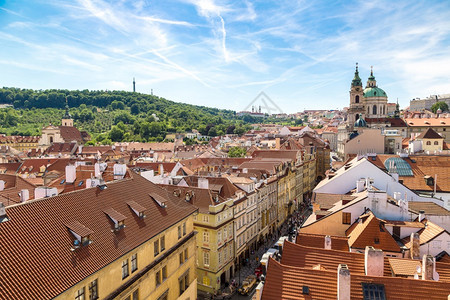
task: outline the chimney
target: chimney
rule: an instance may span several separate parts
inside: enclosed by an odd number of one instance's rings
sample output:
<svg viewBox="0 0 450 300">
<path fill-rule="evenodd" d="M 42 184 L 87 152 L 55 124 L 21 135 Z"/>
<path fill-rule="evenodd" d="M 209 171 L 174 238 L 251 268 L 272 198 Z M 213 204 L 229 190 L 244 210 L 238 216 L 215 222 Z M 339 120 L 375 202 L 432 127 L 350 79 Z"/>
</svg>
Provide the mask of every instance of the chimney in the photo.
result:
<svg viewBox="0 0 450 300">
<path fill-rule="evenodd" d="M 337 299 L 340 300 L 350 300 L 351 290 L 350 288 L 351 284 L 350 276 L 350 272 L 346 264 L 339 264 L 338 268 L 338 272 L 337 293 Z"/>
<path fill-rule="evenodd" d="M 0 191 L 3 191 L 5 187 L 5 181 L 1 180 L 0 181 Z"/>
<path fill-rule="evenodd" d="M 74 183 L 76 178 L 76 166 L 74 165 L 67 165 L 65 169 L 66 181 L 66 183 Z"/>
<path fill-rule="evenodd" d="M 331 248 L 332 241 L 330 236 L 328 235 L 325 236 L 324 245 L 324 249 L 326 249 L 330 250 Z"/>
<path fill-rule="evenodd" d="M 275 141 L 275 149 L 280 149 L 280 145 L 281 147 L 280 142 L 280 138 L 276 138 Z"/>
<path fill-rule="evenodd" d="M 158 169 L 159 175 L 163 175 L 164 173 L 164 168 L 163 164 L 159 164 Z"/>
<path fill-rule="evenodd" d="M 78 154 L 81 154 L 82 152 L 83 147 L 84 146 L 80 145 L 78 147 Z"/>
<path fill-rule="evenodd" d="M 434 264 L 434 260 L 432 255 L 426 254 L 423 256 L 422 263 L 422 280 L 433 280 Z"/>
<path fill-rule="evenodd" d="M 43 186 L 41 187 L 39 187 L 35 188 L 34 194 L 34 198 L 37 199 L 54 196 L 56 196 L 58 193 L 56 188 L 51 188 Z"/>
<path fill-rule="evenodd" d="M 364 179 L 360 179 L 356 181 L 356 193 L 362 192 L 364 189 L 365 180 Z"/>
<path fill-rule="evenodd" d="M 411 259 L 420 259 L 420 238 L 418 233 L 411 233 L 410 238 L 411 244 L 410 253 Z"/>
<path fill-rule="evenodd" d="M 198 187 L 201 188 L 205 189 L 209 189 L 209 182 L 207 178 L 198 178 Z"/>
<path fill-rule="evenodd" d="M 101 177 L 100 164 L 101 163 L 95 163 L 94 168 L 94 176 L 97 178 Z"/>
<path fill-rule="evenodd" d="M 22 189 L 20 192 L 20 202 L 24 202 L 28 200 L 29 200 L 29 190 L 25 189 Z"/>
<path fill-rule="evenodd" d="M 113 172 L 114 174 L 114 178 L 115 180 L 122 179 L 124 178 L 126 171 L 126 165 L 124 164 L 116 164 L 115 163 Z"/>
<path fill-rule="evenodd" d="M 383 251 L 379 249 L 376 249 L 371 246 L 366 246 L 365 251 L 365 275 L 370 276 L 380 276 L 382 277 L 384 273 L 384 258 Z"/>
<path fill-rule="evenodd" d="M 423 218 L 424 220 L 425 214 L 424 216 L 425 212 L 424 210 L 420 210 L 419 213 L 418 221 L 421 222 L 422 222 Z"/>
</svg>

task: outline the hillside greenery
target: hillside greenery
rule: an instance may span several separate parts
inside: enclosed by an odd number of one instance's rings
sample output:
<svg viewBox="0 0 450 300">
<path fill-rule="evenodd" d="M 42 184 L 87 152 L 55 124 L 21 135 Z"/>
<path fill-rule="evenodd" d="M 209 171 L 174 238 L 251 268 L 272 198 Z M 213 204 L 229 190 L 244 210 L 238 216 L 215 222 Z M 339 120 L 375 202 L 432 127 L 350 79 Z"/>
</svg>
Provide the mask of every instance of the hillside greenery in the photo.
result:
<svg viewBox="0 0 450 300">
<path fill-rule="evenodd" d="M 234 111 L 174 102 L 157 96 L 138 93 L 121 91 L 57 90 L 36 90 L 4 87 L 0 89 L 0 104 L 9 104 L 14 107 L 0 109 L 0 133 L 11 135 L 39 135 L 42 128 L 50 123 L 60 125 L 67 99 L 70 113 L 74 120 L 74 126 L 89 133 L 93 139 L 92 143 L 109 143 L 119 141 L 161 141 L 171 134 L 189 132 L 196 128 L 202 135 L 211 137 L 226 134 L 241 134 L 250 129 L 249 124 L 259 121 L 250 116 L 237 117 Z"/>
</svg>

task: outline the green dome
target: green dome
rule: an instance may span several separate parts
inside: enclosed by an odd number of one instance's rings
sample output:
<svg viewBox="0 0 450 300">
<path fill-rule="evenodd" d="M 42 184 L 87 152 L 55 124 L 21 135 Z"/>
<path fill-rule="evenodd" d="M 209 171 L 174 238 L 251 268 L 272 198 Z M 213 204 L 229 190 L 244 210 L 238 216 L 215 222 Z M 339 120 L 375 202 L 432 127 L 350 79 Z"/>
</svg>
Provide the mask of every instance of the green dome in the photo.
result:
<svg viewBox="0 0 450 300">
<path fill-rule="evenodd" d="M 387 97 L 387 95 L 385 91 L 380 88 L 376 87 L 367 87 L 369 88 L 365 88 L 363 92 L 363 96 L 366 98 L 371 97 Z"/>
<path fill-rule="evenodd" d="M 367 123 L 366 122 L 363 118 L 361 114 L 360 115 L 358 119 L 358 120 L 355 121 L 354 126 L 355 127 L 367 127 Z"/>
</svg>

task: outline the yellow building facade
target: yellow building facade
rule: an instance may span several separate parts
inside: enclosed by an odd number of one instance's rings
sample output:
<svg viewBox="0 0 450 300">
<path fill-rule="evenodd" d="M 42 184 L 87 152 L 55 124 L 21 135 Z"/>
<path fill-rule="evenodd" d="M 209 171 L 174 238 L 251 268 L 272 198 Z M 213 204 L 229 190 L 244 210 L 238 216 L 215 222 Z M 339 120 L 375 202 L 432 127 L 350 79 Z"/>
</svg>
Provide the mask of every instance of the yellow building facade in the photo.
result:
<svg viewBox="0 0 450 300">
<path fill-rule="evenodd" d="M 197 299 L 196 260 L 196 245 L 195 234 L 193 230 L 193 215 L 189 217 L 164 231 L 82 281 L 54 299 L 61 300 L 76 300 L 89 299 L 94 292 L 99 297 L 91 299 L 106 299 L 139 300 L 143 299 L 166 300 L 174 299 L 187 300 Z"/>
</svg>

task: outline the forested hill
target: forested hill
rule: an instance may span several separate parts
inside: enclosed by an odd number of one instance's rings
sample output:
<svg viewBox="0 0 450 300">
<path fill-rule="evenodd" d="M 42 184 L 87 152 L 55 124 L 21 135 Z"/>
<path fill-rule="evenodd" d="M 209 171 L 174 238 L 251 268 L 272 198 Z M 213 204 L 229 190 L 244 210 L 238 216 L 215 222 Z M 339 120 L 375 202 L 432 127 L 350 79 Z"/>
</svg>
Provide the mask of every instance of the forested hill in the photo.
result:
<svg viewBox="0 0 450 300">
<path fill-rule="evenodd" d="M 250 127 L 246 124 L 258 121 L 249 116 L 237 117 L 234 111 L 174 102 L 157 96 L 131 92 L 119 91 L 59 90 L 36 90 L 4 87 L 0 89 L 0 104 L 12 104 L 15 109 L 0 109 L 0 134 L 37 135 L 42 127 L 50 123 L 59 125 L 66 103 L 66 99 L 76 126 L 81 130 L 86 130 L 93 136 L 95 142 L 126 141 L 161 141 L 168 133 L 187 132 L 197 128 L 203 135 L 217 136 L 226 133 L 242 133 Z"/>
</svg>

